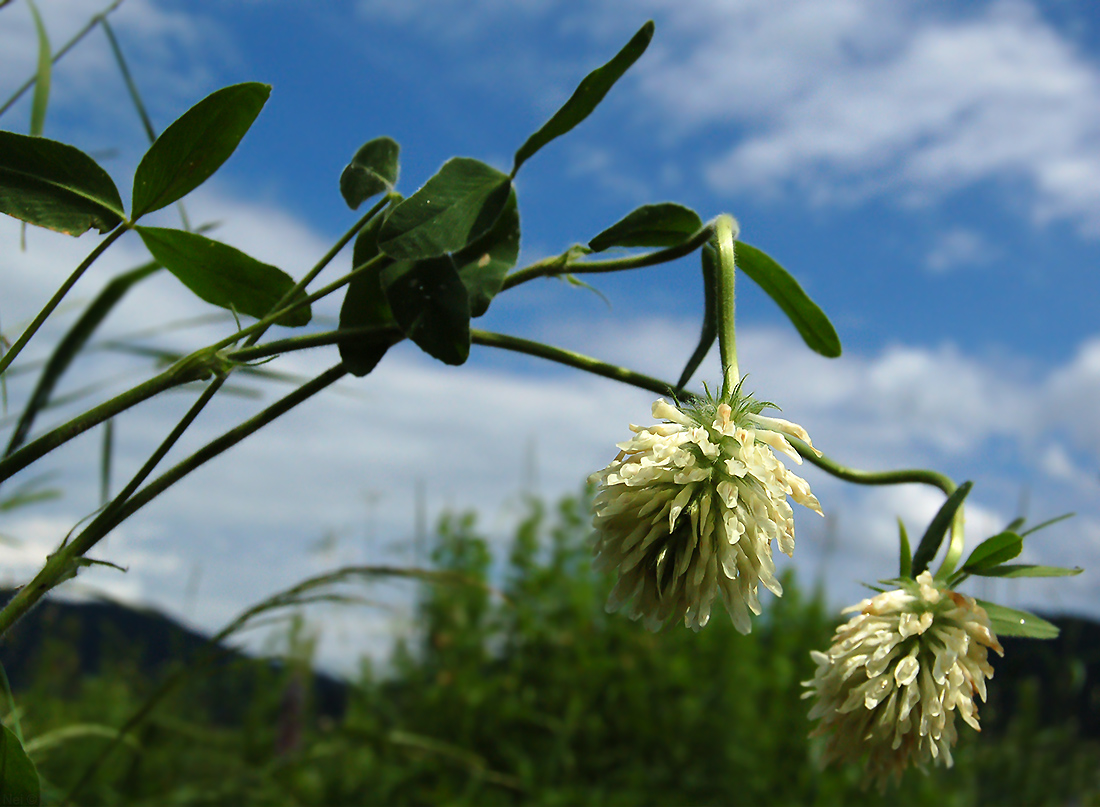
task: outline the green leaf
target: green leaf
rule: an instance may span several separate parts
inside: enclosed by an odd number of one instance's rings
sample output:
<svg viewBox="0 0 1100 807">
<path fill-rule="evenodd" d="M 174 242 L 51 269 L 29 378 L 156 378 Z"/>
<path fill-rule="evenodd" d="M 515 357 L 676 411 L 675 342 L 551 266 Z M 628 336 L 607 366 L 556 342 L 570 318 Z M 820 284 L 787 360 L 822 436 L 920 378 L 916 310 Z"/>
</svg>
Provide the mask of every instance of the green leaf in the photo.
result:
<svg viewBox="0 0 1100 807">
<path fill-rule="evenodd" d="M 467 292 L 450 255 L 417 261 L 398 261 L 386 267 L 381 274 L 381 282 L 396 320 L 403 333 L 430 355 L 447 364 L 460 365 L 468 358 L 470 346 L 470 311 Z"/>
<path fill-rule="evenodd" d="M 704 293 L 704 314 L 700 338 L 697 347 L 688 361 L 677 383 L 677 388 L 682 390 L 696 371 L 716 340 L 718 335 L 717 314 L 717 303 L 715 295 L 718 260 L 716 250 L 708 243 L 701 249 L 701 258 Z"/>
<path fill-rule="evenodd" d="M 1003 531 L 981 542 L 973 551 L 964 563 L 960 571 L 971 574 L 980 569 L 996 566 L 1018 556 L 1022 550 L 1022 540 L 1021 536 L 1011 531 Z"/>
<path fill-rule="evenodd" d="M 976 601 L 988 614 L 993 632 L 999 636 L 1014 636 L 1043 639 L 1052 639 L 1057 637 L 1060 631 L 1058 627 L 1034 614 L 1009 608 L 981 600 Z"/>
<path fill-rule="evenodd" d="M 1026 564 L 1006 564 L 988 567 L 984 567 L 970 573 L 978 576 L 1010 578 L 1027 577 L 1055 577 L 1074 576 L 1082 573 L 1083 569 L 1079 567 L 1072 568 L 1056 567 Z"/>
<path fill-rule="evenodd" d="M 595 253 L 613 247 L 669 247 L 682 243 L 701 229 L 704 223 L 694 210 L 675 203 L 662 203 L 642 206 L 596 236 L 587 244 Z"/>
<path fill-rule="evenodd" d="M 374 326 L 383 327 L 396 322 L 392 311 L 381 284 L 381 273 L 389 262 L 379 261 L 372 268 L 358 275 L 350 281 L 341 307 L 339 327 L 345 329 Z M 339 355 L 351 374 L 361 377 L 371 373 L 394 342 L 388 340 L 381 342 L 374 338 L 358 336 L 338 341 Z M 357 268 L 363 266 L 379 255 L 377 238 L 383 222 L 383 216 L 377 216 L 366 224 L 357 237 L 353 249 L 353 266 Z"/>
<path fill-rule="evenodd" d="M 973 486 L 973 482 L 967 481 L 958 487 L 947 499 L 930 523 L 914 554 L 911 571 L 914 577 L 926 570 L 929 564 L 936 554 L 956 513 Z"/>
<path fill-rule="evenodd" d="M 394 208 L 386 220 L 379 237 L 379 245 L 382 252 L 398 260 L 417 260 L 438 257 L 446 253 L 461 250 L 479 238 L 491 229 L 507 203 L 511 190 L 510 178 L 485 163 L 468 158 L 452 158 L 417 192 Z"/>
<path fill-rule="evenodd" d="M 198 234 L 167 228 L 135 227 L 152 256 L 198 296 L 209 303 L 260 319 L 273 311 L 295 284 L 290 276 L 276 267 L 262 263 L 234 248 Z M 285 315 L 277 321 L 279 325 L 300 326 L 307 324 L 311 318 L 310 306 L 306 305 Z M 299 291 L 298 298 L 304 300 L 305 294 Z"/>
<path fill-rule="evenodd" d="M 28 0 L 28 5 L 34 19 L 37 34 L 38 46 L 38 58 L 34 92 L 31 109 L 30 133 L 33 137 L 42 135 L 46 116 L 51 85 L 52 67 L 52 59 L 51 48 L 46 29 L 36 5 L 33 0 Z"/>
<path fill-rule="evenodd" d="M 913 578 L 912 570 L 913 560 L 907 531 L 903 522 L 899 517 L 898 521 L 900 546 L 899 554 L 900 556 L 900 578 Z"/>
<path fill-rule="evenodd" d="M 492 300 L 500 290 L 506 275 L 515 265 L 518 258 L 520 245 L 520 221 L 516 193 L 512 188 L 504 207 L 492 229 L 476 241 L 453 255 L 460 277 L 468 292 L 470 313 L 471 317 L 480 317 L 486 312 Z"/>
<path fill-rule="evenodd" d="M 619 53 L 608 62 L 587 75 L 565 104 L 537 131 L 516 152 L 511 176 L 514 177 L 523 163 L 551 141 L 567 133 L 585 119 L 596 107 L 614 85 L 646 50 L 654 34 L 655 27 L 652 20 L 646 22 Z"/>
<path fill-rule="evenodd" d="M 398 178 L 399 168 L 399 143 L 388 137 L 380 137 L 367 142 L 356 153 L 352 160 L 344 169 L 340 178 L 340 191 L 349 207 L 354 210 L 358 208 L 363 201 L 379 193 L 393 190 Z"/>
<path fill-rule="evenodd" d="M 220 89 L 200 101 L 169 126 L 155 141 L 141 160 L 134 177 L 132 215 L 134 220 L 175 202 L 202 184 L 231 156 L 267 101 L 271 90 L 269 85 L 249 82 Z"/>
<path fill-rule="evenodd" d="M 50 139 L 0 131 L 0 212 L 29 223 L 77 237 L 93 227 L 102 233 L 112 230 L 122 222 L 125 214 L 119 192 L 108 174 L 90 157 L 74 147 Z"/>
<path fill-rule="evenodd" d="M 738 240 L 735 249 L 736 264 L 774 300 L 788 317 L 809 348 L 823 356 L 835 358 L 841 355 L 841 345 L 836 332 L 826 315 L 805 293 L 797 281 L 773 259 L 758 249 Z"/>
<path fill-rule="evenodd" d="M 16 735 L 5 726 L 0 726 L 0 782 L 0 804 L 27 805 L 36 805 L 40 803 L 40 788 L 38 775 L 33 764 L 23 749 Z"/>
</svg>

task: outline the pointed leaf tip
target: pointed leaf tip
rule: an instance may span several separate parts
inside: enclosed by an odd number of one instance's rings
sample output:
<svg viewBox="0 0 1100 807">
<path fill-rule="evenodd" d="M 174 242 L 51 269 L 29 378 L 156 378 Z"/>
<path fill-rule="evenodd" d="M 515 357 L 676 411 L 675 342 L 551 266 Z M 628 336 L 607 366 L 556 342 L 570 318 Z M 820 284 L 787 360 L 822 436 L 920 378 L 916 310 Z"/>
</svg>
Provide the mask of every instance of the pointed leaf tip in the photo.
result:
<svg viewBox="0 0 1100 807">
<path fill-rule="evenodd" d="M 522 164 L 551 141 L 565 134 L 587 118 L 614 85 L 646 50 L 654 34 L 656 24 L 651 20 L 645 23 L 622 49 L 607 63 L 588 74 L 581 82 L 570 98 L 541 128 L 531 135 L 515 154 L 511 176 L 515 177 Z"/>
<path fill-rule="evenodd" d="M 841 343 L 833 326 L 826 315 L 807 295 L 795 278 L 766 253 L 741 241 L 737 241 L 735 247 L 736 264 L 775 301 L 790 320 L 808 347 L 827 358 L 835 358 L 841 355 Z"/>
<path fill-rule="evenodd" d="M 229 86 L 216 91 L 197 103 L 170 125 L 155 141 L 141 160 L 134 176 L 132 215 L 134 219 L 174 203 L 205 182 L 232 154 L 261 111 L 270 94 L 270 85 L 250 82 Z"/>
<path fill-rule="evenodd" d="M 613 247 L 670 247 L 684 242 L 702 228 L 703 222 L 695 211 L 685 206 L 673 203 L 662 203 L 641 206 L 590 240 L 588 246 L 594 253 Z"/>
</svg>

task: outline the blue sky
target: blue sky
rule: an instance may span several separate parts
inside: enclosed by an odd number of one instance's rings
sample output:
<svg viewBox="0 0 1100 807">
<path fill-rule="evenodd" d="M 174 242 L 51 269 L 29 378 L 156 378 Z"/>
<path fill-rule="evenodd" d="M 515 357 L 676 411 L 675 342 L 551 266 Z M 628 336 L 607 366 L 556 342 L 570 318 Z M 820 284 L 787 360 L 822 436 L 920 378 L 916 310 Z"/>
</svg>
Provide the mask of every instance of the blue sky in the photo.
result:
<svg viewBox="0 0 1100 807">
<path fill-rule="evenodd" d="M 410 194 L 451 155 L 475 156 L 507 171 L 515 148 L 565 100 L 585 73 L 611 56 L 648 17 L 658 24 L 653 45 L 589 120 L 530 160 L 519 176 L 524 263 L 563 251 L 646 202 L 677 201 L 707 217 L 730 211 L 741 221 L 742 238 L 780 259 L 833 319 L 846 351 L 833 362 L 809 354 L 773 304 L 742 279 L 738 300 L 740 362 L 758 393 L 777 402 L 835 459 L 871 469 L 923 464 L 976 482 L 968 517 L 971 542 L 1001 527 L 1023 503 L 1034 520 L 1073 510 L 1080 516 L 1033 539 L 1025 560 L 1089 568 L 1080 578 L 975 589 L 1011 605 L 1100 615 L 1092 572 L 1100 561 L 1100 330 L 1095 323 L 1100 280 L 1100 12 L 1087 1 L 955 3 L 872 0 L 728 0 L 605 2 L 395 0 L 309 4 L 291 2 L 193 3 L 126 0 L 111 18 L 159 129 L 218 86 L 254 79 L 274 85 L 271 99 L 234 158 L 187 202 L 194 220 L 222 220 L 218 237 L 299 276 L 354 219 L 336 191 L 339 171 L 362 142 L 386 134 L 402 143 L 402 191 Z M 99 570 L 77 583 L 157 605 L 212 627 L 249 602 L 328 563 L 408 557 L 414 488 L 424 485 L 429 511 L 478 506 L 491 533 L 507 534 L 534 456 L 536 490 L 550 497 L 572 490 L 609 459 L 630 422 L 648 422 L 649 395 L 522 358 L 476 351 L 466 368 L 443 368 L 403 344 L 367 379 L 353 381 L 204 470 L 113 535 L 102 555 L 130 566 L 127 576 Z M 672 379 L 694 347 L 701 301 L 697 264 L 688 262 L 592 281 L 612 303 L 554 281 L 532 283 L 498 299 L 480 326 L 545 340 Z M 897 514 L 918 530 L 940 504 L 934 491 L 852 489 L 808 469 L 830 521 L 799 513 L 795 564 L 807 580 L 822 573 L 837 604 L 862 596 L 856 582 L 893 574 Z M 101 32 L 95 32 L 57 66 L 46 134 L 98 155 L 124 192 L 145 144 Z M 0 323 L 10 337 L 94 243 L 32 231 L 26 254 L 18 250 L 18 226 L 0 221 Z M 24 542 L 0 558 L 17 580 L 95 505 L 95 439 L 89 435 L 54 462 L 66 499 L 0 524 Z M 206 310 L 168 278 L 157 278 L 107 323 L 111 335 Z M 34 69 L 34 36 L 25 4 L 0 9 L 0 96 L 5 97 Z M 120 478 L 187 402 L 178 395 L 119 421 Z M 42 6 L 55 47 L 106 3 L 52 0 Z M 144 259 L 138 239 L 125 240 L 77 287 L 75 301 L 88 300 L 113 273 Z M 191 447 L 255 409 L 258 401 L 238 398 L 220 405 L 196 428 Z M 368 621 L 374 648 L 390 630 L 391 614 L 361 613 L 332 621 L 353 646 Z M 138 366 L 99 352 L 69 380 L 70 388 Z M 335 360 L 329 353 L 287 357 L 279 366 L 307 376 Z M 224 323 L 196 333 L 165 336 L 160 342 L 190 347 L 227 332 Z M 23 102 L 0 125 L 25 132 L 29 104 Z M 310 550 L 327 531 L 340 539 L 326 554 Z M 718 379 L 713 355 L 696 379 Z M 79 309 L 75 305 L 58 317 L 57 334 Z M 12 380 L 14 401 L 29 382 Z"/>
</svg>

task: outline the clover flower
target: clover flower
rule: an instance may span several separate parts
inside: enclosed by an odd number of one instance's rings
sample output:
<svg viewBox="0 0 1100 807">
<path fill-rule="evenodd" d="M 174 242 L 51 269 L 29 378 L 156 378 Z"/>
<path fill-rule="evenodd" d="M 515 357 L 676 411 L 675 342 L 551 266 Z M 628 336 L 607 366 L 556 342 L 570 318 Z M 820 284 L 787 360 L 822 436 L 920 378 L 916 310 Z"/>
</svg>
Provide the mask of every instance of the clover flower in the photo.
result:
<svg viewBox="0 0 1100 807">
<path fill-rule="evenodd" d="M 824 762 L 839 760 L 854 762 L 866 757 L 864 786 L 873 782 L 883 791 L 891 777 L 898 781 L 910 762 L 923 768 L 931 758 L 936 764 L 953 765 L 951 749 L 956 740 L 955 713 L 976 730 L 980 730 L 974 696 L 986 697 L 985 679 L 994 675 L 986 656 L 989 648 L 1003 656 L 1003 650 L 991 628 L 987 612 L 970 597 L 939 588 L 926 570 L 914 580 L 903 581 L 903 588 L 882 593 L 845 610 L 860 612 L 837 630 L 829 652 L 811 651 L 818 666 L 813 681 L 802 682 L 810 689 L 802 697 L 818 697 L 809 718 L 822 720 L 810 736 L 827 736 Z"/>
<path fill-rule="evenodd" d="M 655 631 L 672 618 L 697 631 L 708 623 L 715 597 L 719 596 L 739 632 L 751 631 L 749 612 L 759 614 L 758 584 L 781 596 L 771 552 L 773 540 L 787 556 L 794 550 L 793 512 L 787 497 L 820 513 L 820 506 L 805 480 L 791 472 L 775 457 L 775 449 L 800 464 L 803 460 L 785 437 L 796 437 L 810 444 L 809 437 L 799 425 L 759 414 L 770 405 L 736 393 L 731 405 L 708 400 L 678 409 L 662 399 L 653 404 L 652 415 L 666 422 L 648 427 L 630 426 L 635 436 L 617 445 L 621 453 L 604 469 L 588 477 L 598 487 L 593 506 L 593 523 L 597 533 L 595 567 L 616 570 L 619 578 L 607 601 L 607 611 L 623 610 L 631 619 L 642 619 L 646 627 Z"/>
</svg>

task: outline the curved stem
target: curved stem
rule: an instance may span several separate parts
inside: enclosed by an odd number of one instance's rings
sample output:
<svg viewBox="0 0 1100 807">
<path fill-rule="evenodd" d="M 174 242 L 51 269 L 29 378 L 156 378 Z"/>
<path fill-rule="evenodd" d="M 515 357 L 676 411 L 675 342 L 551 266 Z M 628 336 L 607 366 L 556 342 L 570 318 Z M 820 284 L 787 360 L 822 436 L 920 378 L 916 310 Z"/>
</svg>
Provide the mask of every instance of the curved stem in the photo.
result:
<svg viewBox="0 0 1100 807">
<path fill-rule="evenodd" d="M 128 229 L 126 225 L 120 225 L 95 247 L 91 253 L 84 259 L 59 288 L 9 350 L 0 357 L 0 373 L 1 375 L 17 356 L 86 270 Z"/>
<path fill-rule="evenodd" d="M 716 296 L 718 335 L 723 374 L 722 401 L 729 403 L 740 380 L 737 357 L 735 333 L 735 241 L 740 227 L 732 216 L 724 214 L 716 219 L 713 242 L 717 251 Z"/>
<path fill-rule="evenodd" d="M 118 497 L 94 519 L 79 535 L 48 558 L 46 563 L 30 583 L 19 590 L 0 613 L 0 637 L 36 604 L 49 590 L 74 573 L 80 561 L 89 550 L 120 523 L 192 471 L 219 455 L 291 409 L 343 377 L 348 370 L 340 363 L 329 369 L 243 423 L 223 434 L 163 474 L 125 502 Z"/>
<path fill-rule="evenodd" d="M 713 235 L 713 225 L 707 225 L 683 243 L 665 249 L 639 255 L 615 259 L 595 261 L 576 261 L 573 256 L 578 253 L 573 250 L 537 262 L 514 272 L 506 277 L 502 286 L 502 291 L 537 278 L 569 274 L 597 273 L 629 270 L 669 262 L 689 254 L 704 245 Z"/>
<path fill-rule="evenodd" d="M 471 333 L 472 343 L 505 349 L 550 360 L 607 378 L 625 383 L 662 395 L 671 395 L 683 400 L 697 397 L 692 393 L 678 389 L 665 381 L 598 360 L 578 353 L 509 335 L 473 329 Z"/>
<path fill-rule="evenodd" d="M 788 440 L 803 458 L 830 474 L 848 482 L 866 485 L 885 485 L 915 483 L 930 485 L 939 489 L 949 496 L 954 492 L 957 486 L 950 478 L 943 474 L 925 469 L 903 469 L 879 472 L 864 471 L 846 467 L 823 455 L 818 455 L 814 449 L 804 442 L 786 434 Z"/>
</svg>

